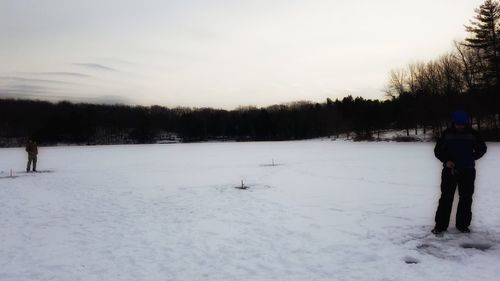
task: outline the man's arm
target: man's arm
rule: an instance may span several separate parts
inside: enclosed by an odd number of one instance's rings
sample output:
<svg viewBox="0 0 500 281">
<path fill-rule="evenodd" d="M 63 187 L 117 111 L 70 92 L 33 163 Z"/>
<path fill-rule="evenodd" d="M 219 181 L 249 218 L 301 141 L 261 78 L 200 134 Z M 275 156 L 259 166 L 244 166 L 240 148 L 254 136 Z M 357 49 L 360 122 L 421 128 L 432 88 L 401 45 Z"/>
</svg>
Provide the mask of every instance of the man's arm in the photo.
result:
<svg viewBox="0 0 500 281">
<path fill-rule="evenodd" d="M 475 133 L 474 136 L 475 136 L 474 151 L 473 155 L 474 159 L 474 160 L 478 160 L 480 158 L 485 154 L 487 150 L 487 146 L 478 133 Z"/>
<path fill-rule="evenodd" d="M 451 159 L 450 158 L 447 153 L 446 148 L 446 142 L 443 135 L 437 141 L 434 150 L 435 157 L 439 159 L 441 162 L 445 163 L 449 161 Z"/>
</svg>

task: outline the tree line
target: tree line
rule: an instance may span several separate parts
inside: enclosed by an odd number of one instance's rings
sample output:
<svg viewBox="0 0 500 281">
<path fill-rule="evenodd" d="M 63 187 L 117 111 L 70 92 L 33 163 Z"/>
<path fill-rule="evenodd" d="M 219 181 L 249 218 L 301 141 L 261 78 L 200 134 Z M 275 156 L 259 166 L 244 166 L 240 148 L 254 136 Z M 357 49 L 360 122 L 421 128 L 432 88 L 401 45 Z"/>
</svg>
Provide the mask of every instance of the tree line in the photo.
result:
<svg viewBox="0 0 500 281">
<path fill-rule="evenodd" d="M 392 127 L 392 114 L 386 110 L 395 103 L 390 101 L 367 100 L 360 97 L 356 98 L 349 96 L 340 100 L 333 101 L 329 99 L 323 103 L 297 102 L 260 108 L 254 107 L 242 107 L 232 110 L 205 108 L 171 108 L 155 106 L 102 105 L 64 102 L 52 103 L 43 101 L 4 99 L 0 99 L 0 140 L 3 139 L 3 146 L 7 145 L 7 140 L 20 140 L 10 145 L 19 145 L 27 138 L 34 138 L 41 143 L 49 144 L 62 143 L 93 144 L 132 143 L 154 143 L 163 132 L 174 133 L 184 141 L 226 140 L 249 141 L 295 140 L 337 135 L 348 132 L 357 132 L 358 137 L 370 137 L 375 130 Z"/>
<path fill-rule="evenodd" d="M 292 140 L 331 136 L 354 132 L 356 139 L 374 139 L 380 131 L 391 129 L 405 129 L 408 137 L 414 132 L 431 130 L 436 136 L 446 126 L 453 111 L 460 109 L 470 112 L 475 127 L 481 131 L 487 140 L 500 140 L 499 122 L 500 104 L 500 9 L 498 1 L 486 0 L 476 11 L 476 16 L 465 26 L 468 36 L 463 42 L 454 42 L 454 49 L 432 61 L 412 63 L 406 67 L 392 70 L 385 90 L 388 98 L 383 100 L 373 100 L 349 96 L 334 101 L 328 98 L 323 104 L 304 101 L 259 108 L 255 107 L 242 107 L 232 110 L 205 108 L 170 108 L 159 106 L 102 105 L 64 102 L 54 103 L 39 101 L 8 99 L 0 99 L 0 146 L 21 145 L 29 136 L 44 144 L 67 143 L 92 144 L 135 143 L 152 143 L 170 134 L 177 135 L 184 141 L 226 140 L 254 141 Z"/>
</svg>

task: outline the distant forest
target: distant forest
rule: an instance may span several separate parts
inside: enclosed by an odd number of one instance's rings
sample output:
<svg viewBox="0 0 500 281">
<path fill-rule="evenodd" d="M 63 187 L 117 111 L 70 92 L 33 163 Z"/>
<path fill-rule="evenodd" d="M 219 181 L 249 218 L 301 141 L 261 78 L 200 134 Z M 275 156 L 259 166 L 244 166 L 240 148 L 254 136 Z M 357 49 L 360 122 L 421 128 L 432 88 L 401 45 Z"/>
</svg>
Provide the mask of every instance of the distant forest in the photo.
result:
<svg viewBox="0 0 500 281">
<path fill-rule="evenodd" d="M 3 136 L 4 141 L 18 139 L 22 142 L 28 137 L 33 137 L 41 143 L 53 144 L 57 142 L 87 144 L 127 143 L 151 143 L 163 138 L 169 138 L 168 133 L 173 133 L 184 141 L 227 140 L 238 140 L 242 141 L 253 140 L 287 140 L 312 138 L 335 135 L 347 132 L 357 132 L 359 136 L 370 138 L 372 133 L 383 128 L 393 128 L 406 126 L 395 121 L 405 107 L 399 107 L 398 99 L 384 102 L 349 97 L 335 101 L 329 100 L 325 103 L 298 102 L 285 105 L 277 105 L 264 108 L 246 107 L 230 111 L 226 110 L 206 108 L 195 109 L 185 108 L 169 108 L 157 106 L 145 107 L 139 106 L 76 104 L 66 102 L 52 103 L 39 101 L 17 100 L 0 100 L 0 140 Z"/>
<path fill-rule="evenodd" d="M 236 140 L 240 141 L 293 140 L 332 136 L 348 133 L 360 140 L 376 139 L 381 130 L 406 130 L 406 140 L 411 140 L 411 135 L 420 132 L 432 131 L 437 136 L 449 123 L 451 113 L 458 109 L 465 110 L 471 114 L 475 129 L 479 129 L 486 140 L 500 140 L 499 118 L 500 108 L 500 6 L 497 1 L 487 0 L 476 10 L 476 16 L 465 26 L 469 36 L 462 42 L 455 42 L 453 50 L 433 61 L 413 63 L 403 68 L 394 69 L 390 74 L 386 89 L 387 99 L 381 101 L 349 96 L 334 101 L 328 98 L 324 103 L 297 102 L 260 108 L 252 107 L 243 107 L 233 110 L 205 108 L 175 108 L 114 105 L 75 104 L 67 102 L 52 103 L 48 102 L 10 99 L 0 99 L 0 146 L 23 145 L 27 138 L 32 137 L 42 144 L 68 143 L 83 144 L 150 143 L 166 140 L 177 141 Z"/>
</svg>

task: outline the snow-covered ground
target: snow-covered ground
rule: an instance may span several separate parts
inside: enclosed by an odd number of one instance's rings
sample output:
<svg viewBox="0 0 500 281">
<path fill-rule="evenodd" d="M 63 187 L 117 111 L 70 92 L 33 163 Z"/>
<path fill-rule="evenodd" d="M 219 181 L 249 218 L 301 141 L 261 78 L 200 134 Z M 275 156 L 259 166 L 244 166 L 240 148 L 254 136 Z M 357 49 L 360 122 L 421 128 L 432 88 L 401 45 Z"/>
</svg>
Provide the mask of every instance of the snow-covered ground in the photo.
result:
<svg viewBox="0 0 500 281">
<path fill-rule="evenodd" d="M 433 143 L 356 143 L 341 141 L 311 141 L 263 143 L 220 143 L 40 148 L 38 169 L 46 172 L 34 174 L 22 173 L 25 163 L 25 153 L 22 148 L 0 149 L 0 280 L 288 280 L 499 280 L 500 272 L 500 161 L 500 144 L 489 144 L 489 152 L 478 163 L 472 234 L 458 234 L 453 225 L 441 239 L 430 235 L 439 194 L 440 163 L 433 157 Z M 246 190 L 235 189 L 242 181 L 250 187 Z M 9 178 L 10 167 L 14 169 L 14 178 Z"/>
</svg>

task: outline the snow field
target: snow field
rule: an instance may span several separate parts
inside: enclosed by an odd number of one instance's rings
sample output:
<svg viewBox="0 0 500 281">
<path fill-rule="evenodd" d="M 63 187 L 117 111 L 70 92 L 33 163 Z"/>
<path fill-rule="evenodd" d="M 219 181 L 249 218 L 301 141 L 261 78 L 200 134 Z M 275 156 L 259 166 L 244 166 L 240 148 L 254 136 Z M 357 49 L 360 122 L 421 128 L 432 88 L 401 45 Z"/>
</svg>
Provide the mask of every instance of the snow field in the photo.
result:
<svg viewBox="0 0 500 281">
<path fill-rule="evenodd" d="M 434 158 L 431 143 L 356 143 L 341 141 L 316 140 L 312 141 L 261 143 L 220 143 L 40 148 L 38 169 L 47 173 L 27 174 L 21 172 L 25 166 L 25 153 L 22 148 L 0 149 L 0 280 L 497 280 L 500 275 L 500 236 L 498 175 L 500 146 L 492 143 L 485 157 L 478 161 L 472 235 L 458 234 L 451 221 L 450 231 L 440 238 L 429 235 L 439 194 L 440 163 Z M 242 180 L 250 187 L 246 190 L 235 189 Z M 10 168 L 14 168 L 16 177 L 8 178 Z M 273 158 L 277 165 L 269 165 Z"/>
</svg>

